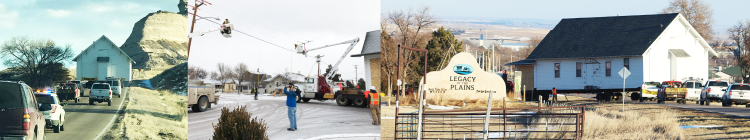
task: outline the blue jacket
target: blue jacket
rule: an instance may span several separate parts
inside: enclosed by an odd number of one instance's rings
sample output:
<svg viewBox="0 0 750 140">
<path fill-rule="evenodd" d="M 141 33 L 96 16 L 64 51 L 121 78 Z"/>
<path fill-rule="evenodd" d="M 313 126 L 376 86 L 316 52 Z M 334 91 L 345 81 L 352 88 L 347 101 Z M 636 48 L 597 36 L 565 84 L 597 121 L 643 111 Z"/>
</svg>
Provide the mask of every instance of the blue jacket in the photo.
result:
<svg viewBox="0 0 750 140">
<path fill-rule="evenodd" d="M 292 90 L 294 89 L 287 91 L 288 87 L 285 87 L 284 89 L 284 93 L 288 96 L 287 97 L 286 105 L 290 107 L 296 107 L 296 100 L 297 94 Z"/>
</svg>

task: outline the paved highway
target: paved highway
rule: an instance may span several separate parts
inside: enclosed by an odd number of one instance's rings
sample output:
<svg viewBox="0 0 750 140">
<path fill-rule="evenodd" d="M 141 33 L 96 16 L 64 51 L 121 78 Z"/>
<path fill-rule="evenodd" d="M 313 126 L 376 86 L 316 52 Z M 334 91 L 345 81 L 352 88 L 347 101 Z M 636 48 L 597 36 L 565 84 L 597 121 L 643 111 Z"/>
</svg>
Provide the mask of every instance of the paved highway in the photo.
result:
<svg viewBox="0 0 750 140">
<path fill-rule="evenodd" d="M 107 106 L 107 102 L 99 103 L 94 102 L 94 105 L 88 105 L 88 96 L 81 97 L 80 102 L 76 103 L 73 101 L 64 101 L 61 103 L 67 103 L 67 106 L 64 106 L 66 113 L 64 126 L 65 130 L 55 134 L 51 129 L 46 129 L 46 138 L 52 140 L 71 140 L 75 139 L 82 140 L 92 140 L 104 135 L 103 131 L 108 130 L 115 115 L 121 107 L 122 103 L 126 96 L 127 87 L 122 89 L 122 93 L 121 98 L 113 97 L 112 106 Z"/>
</svg>

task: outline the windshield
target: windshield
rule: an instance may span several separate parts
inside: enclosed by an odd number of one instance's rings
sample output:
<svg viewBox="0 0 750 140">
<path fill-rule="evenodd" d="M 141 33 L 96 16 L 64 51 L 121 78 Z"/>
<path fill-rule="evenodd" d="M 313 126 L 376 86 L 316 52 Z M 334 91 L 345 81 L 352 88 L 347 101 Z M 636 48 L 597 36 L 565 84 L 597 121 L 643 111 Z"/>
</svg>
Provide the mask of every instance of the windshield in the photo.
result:
<svg viewBox="0 0 750 140">
<path fill-rule="evenodd" d="M 729 90 L 750 90 L 750 86 L 748 85 L 732 85 L 731 89 Z"/>
<path fill-rule="evenodd" d="M 709 81 L 708 84 L 708 86 L 715 86 L 728 87 L 728 82 L 718 81 Z"/>
<path fill-rule="evenodd" d="M 107 83 L 108 83 L 112 86 L 119 86 L 119 81 L 107 81 Z"/>
<path fill-rule="evenodd" d="M 57 104 L 54 99 L 55 98 L 54 96 L 46 95 L 35 95 L 38 103 L 43 104 Z"/>
<path fill-rule="evenodd" d="M 661 83 L 655 82 L 644 82 L 644 84 L 642 85 L 649 86 L 656 86 L 660 84 Z"/>
<path fill-rule="evenodd" d="M 22 91 L 20 86 L 18 84 L 8 83 L 0 83 L 0 109 L 13 108 L 23 108 L 24 106 L 24 102 L 23 104 L 24 99 L 24 95 Z"/>
<path fill-rule="evenodd" d="M 700 83 L 696 82 L 686 82 L 685 84 L 685 88 L 701 88 L 701 87 Z"/>
<path fill-rule="evenodd" d="M 93 89 L 110 89 L 110 86 L 107 84 L 94 84 L 92 88 Z"/>
</svg>

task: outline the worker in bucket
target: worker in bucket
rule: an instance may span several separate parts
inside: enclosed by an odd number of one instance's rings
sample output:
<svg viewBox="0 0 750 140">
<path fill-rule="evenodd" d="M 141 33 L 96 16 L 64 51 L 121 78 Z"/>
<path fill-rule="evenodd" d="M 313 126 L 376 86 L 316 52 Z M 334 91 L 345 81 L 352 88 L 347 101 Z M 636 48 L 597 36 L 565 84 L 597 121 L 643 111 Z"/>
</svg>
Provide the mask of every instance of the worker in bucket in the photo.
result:
<svg viewBox="0 0 750 140">
<path fill-rule="evenodd" d="M 379 125 L 380 123 L 380 102 L 379 95 L 376 91 L 374 86 L 370 86 L 369 90 L 364 92 L 365 97 L 369 99 L 370 99 L 370 108 L 373 121 L 372 125 Z"/>
<path fill-rule="evenodd" d="M 226 20 L 222 23 L 224 24 L 228 24 L 231 23 L 227 20 L 229 19 L 224 19 Z"/>
<path fill-rule="evenodd" d="M 289 131 L 295 131 L 297 130 L 296 117 L 296 98 L 297 96 L 294 90 L 295 89 L 293 84 L 291 82 L 284 88 L 284 92 L 287 96 L 287 99 L 286 104 L 288 107 L 288 116 L 290 123 L 290 128 L 286 129 Z"/>
</svg>

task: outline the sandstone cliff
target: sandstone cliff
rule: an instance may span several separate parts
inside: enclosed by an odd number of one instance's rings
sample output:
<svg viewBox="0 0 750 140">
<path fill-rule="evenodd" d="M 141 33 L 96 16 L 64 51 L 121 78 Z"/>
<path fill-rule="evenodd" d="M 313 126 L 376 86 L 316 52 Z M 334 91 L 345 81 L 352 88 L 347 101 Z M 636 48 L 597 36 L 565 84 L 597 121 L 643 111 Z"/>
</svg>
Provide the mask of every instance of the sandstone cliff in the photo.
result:
<svg viewBox="0 0 750 140">
<path fill-rule="evenodd" d="M 155 67 L 180 64 L 187 61 L 186 55 L 187 53 L 187 34 L 188 28 L 187 18 L 185 15 L 167 11 L 160 11 L 162 10 L 149 14 L 136 22 L 130 35 L 120 48 L 124 51 L 137 63 L 133 65 L 134 70 L 136 68 Z M 185 11 L 184 7 L 180 7 L 180 11 Z"/>
</svg>

